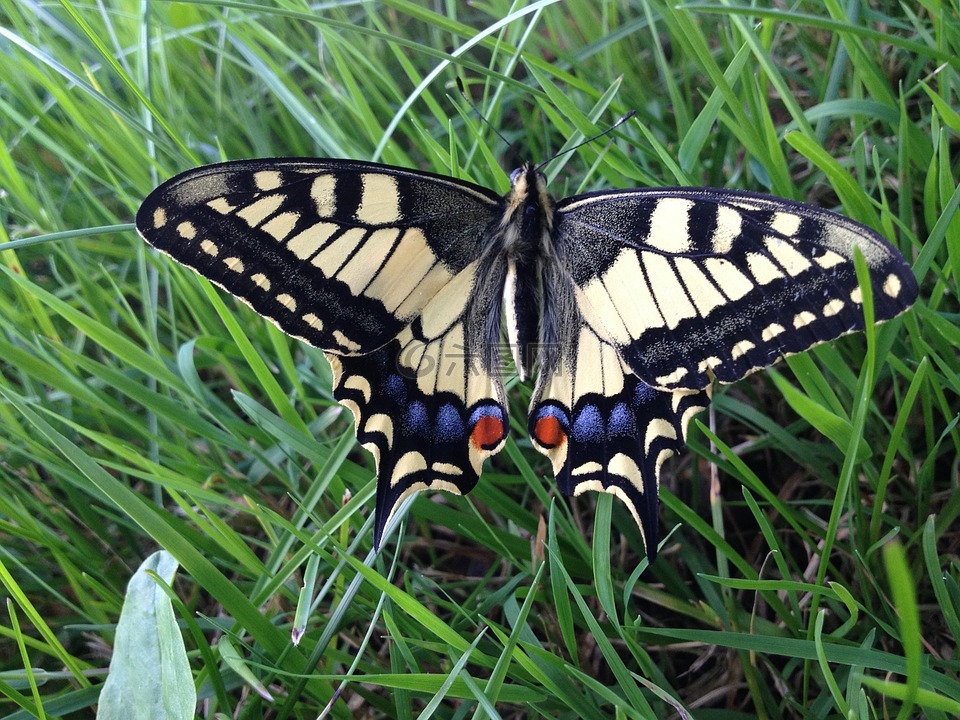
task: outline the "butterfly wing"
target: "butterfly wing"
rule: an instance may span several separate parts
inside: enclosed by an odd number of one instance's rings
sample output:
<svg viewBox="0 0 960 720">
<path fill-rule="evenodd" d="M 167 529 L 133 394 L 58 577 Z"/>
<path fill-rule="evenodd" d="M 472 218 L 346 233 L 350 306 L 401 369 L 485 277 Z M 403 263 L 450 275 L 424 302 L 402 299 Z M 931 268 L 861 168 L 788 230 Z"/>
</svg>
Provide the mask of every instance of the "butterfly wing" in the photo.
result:
<svg viewBox="0 0 960 720">
<path fill-rule="evenodd" d="M 713 377 L 728 384 L 787 355 L 864 327 L 862 297 L 853 262 L 854 248 L 859 246 L 869 270 L 876 320 L 887 320 L 906 310 L 917 296 L 917 284 L 903 256 L 877 233 L 840 215 L 803 204 L 752 193 L 700 188 L 676 188 L 588 194 L 563 201 L 557 208 L 559 245 L 575 286 L 579 306 L 587 322 L 601 336 L 614 343 L 630 369 L 647 384 L 667 390 L 707 388 Z"/>
<path fill-rule="evenodd" d="M 708 404 L 711 377 L 730 383 L 789 354 L 863 327 L 862 301 L 853 263 L 854 247 L 860 247 L 869 268 L 877 320 L 888 319 L 907 309 L 917 295 L 917 285 L 903 257 L 879 235 L 847 218 L 805 205 L 752 193 L 682 188 L 594 193 L 564 200 L 555 207 L 553 240 L 556 260 L 549 266 L 544 311 L 545 339 L 538 387 L 530 406 L 530 433 L 536 447 L 551 459 L 563 493 L 576 494 L 588 489 L 610 492 L 622 498 L 639 524 L 651 561 L 655 553 L 659 475 L 663 460 L 682 449 L 689 420 Z"/>
<path fill-rule="evenodd" d="M 354 413 L 358 439 L 375 455 L 379 471 L 374 544 L 379 545 L 384 528 L 399 502 L 414 491 L 431 488 L 468 492 L 477 482 L 483 459 L 501 449 L 508 426 L 503 385 L 489 354 L 477 344 L 487 344 L 483 326 L 502 290 L 503 272 L 496 258 L 480 259 L 489 225 L 502 214 L 502 199 L 484 188 L 439 176 L 369 163 L 336 160 L 272 159 L 223 163 L 189 171 L 164 183 L 143 202 L 136 219 L 137 229 L 150 244 L 229 291 L 289 334 L 324 350 L 335 374 L 334 396 Z"/>
</svg>

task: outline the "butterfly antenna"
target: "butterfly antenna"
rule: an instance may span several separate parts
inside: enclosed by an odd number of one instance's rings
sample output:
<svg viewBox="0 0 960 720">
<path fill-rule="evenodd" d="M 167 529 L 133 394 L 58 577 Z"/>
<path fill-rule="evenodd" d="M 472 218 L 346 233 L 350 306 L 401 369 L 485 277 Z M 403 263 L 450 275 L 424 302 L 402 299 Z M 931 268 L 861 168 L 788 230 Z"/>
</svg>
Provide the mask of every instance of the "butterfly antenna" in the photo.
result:
<svg viewBox="0 0 960 720">
<path fill-rule="evenodd" d="M 536 170 L 540 170 L 543 166 L 564 155 L 574 151 L 605 136 L 627 121 L 636 114 L 636 110 L 630 110 L 602 132 L 598 133 L 567 149 L 558 152 L 549 158 L 541 162 L 536 166 Z"/>
<path fill-rule="evenodd" d="M 463 83 L 460 77 L 457 77 L 456 80 L 459 91 L 463 98 L 477 115 L 497 136 L 509 149 L 511 144 L 489 120 L 485 117 L 476 104 L 467 94 Z"/>
</svg>

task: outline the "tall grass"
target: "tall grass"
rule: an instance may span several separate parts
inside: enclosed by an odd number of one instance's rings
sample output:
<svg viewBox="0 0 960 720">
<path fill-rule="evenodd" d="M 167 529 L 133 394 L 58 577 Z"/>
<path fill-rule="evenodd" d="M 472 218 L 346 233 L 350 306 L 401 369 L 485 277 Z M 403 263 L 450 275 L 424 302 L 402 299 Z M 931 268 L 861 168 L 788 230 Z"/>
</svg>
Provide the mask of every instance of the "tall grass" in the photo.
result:
<svg viewBox="0 0 960 720">
<path fill-rule="evenodd" d="M 327 707 L 334 717 L 763 718 L 946 718 L 960 713 L 960 636 L 958 358 L 960 21 L 955 3 L 792 2 L 790 11 L 718 3 L 630 2 L 447 3 L 163 2 L 0 0 L 0 580 L 5 611 L 0 622 L 0 708 L 7 717 L 89 717 L 104 680 L 126 583 L 143 558 L 162 547 L 182 566 L 173 589 L 203 716 L 314 718 Z M 648 568 L 631 518 L 610 496 L 562 499 L 524 432 L 529 386 L 510 384 L 513 436 L 469 497 L 421 496 L 382 553 L 371 553 L 373 462 L 353 441 L 352 419 L 332 401 L 329 369 L 320 352 L 291 340 L 243 306 L 146 248 L 129 224 L 140 201 L 159 181 L 189 167 L 226 158 L 307 155 L 372 159 L 454 175 L 506 190 L 506 171 L 519 159 L 541 160 L 608 125 L 630 108 L 638 112 L 612 142 L 595 142 L 548 165 L 555 195 L 609 187 L 692 184 L 761 190 L 839 210 L 884 232 L 912 262 L 923 290 L 914 310 L 882 327 L 826 345 L 716 393 L 711 410 L 691 429 L 690 452 L 670 465 L 662 487 L 664 545 Z M 222 637 L 274 698 L 265 699 L 228 663 Z M 509 148 L 463 102 L 453 84 L 457 76 Z"/>
</svg>

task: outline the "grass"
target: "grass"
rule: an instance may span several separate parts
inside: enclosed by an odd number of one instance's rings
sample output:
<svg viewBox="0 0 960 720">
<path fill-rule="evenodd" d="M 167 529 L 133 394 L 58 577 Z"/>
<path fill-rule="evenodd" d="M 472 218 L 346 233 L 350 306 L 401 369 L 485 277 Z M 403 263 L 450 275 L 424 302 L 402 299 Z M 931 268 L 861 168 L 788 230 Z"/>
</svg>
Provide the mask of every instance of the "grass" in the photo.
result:
<svg viewBox="0 0 960 720">
<path fill-rule="evenodd" d="M 97 2 L 0 0 L 0 584 L 0 714 L 9 717 L 90 717 L 104 681 L 127 582 L 146 556 L 162 547 L 181 565 L 171 590 L 203 716 L 314 718 L 328 706 L 333 717 L 766 718 L 948 718 L 960 712 L 959 360 L 958 355 L 960 22 L 955 4 L 795 2 L 789 11 L 667 2 L 420 4 L 187 3 Z M 833 208 L 886 233 L 911 261 L 923 289 L 913 311 L 868 333 L 840 339 L 717 392 L 711 409 L 690 432 L 689 452 L 669 466 L 662 491 L 664 546 L 649 568 L 628 514 L 610 496 L 563 499 L 523 431 L 530 387 L 511 386 L 512 438 L 468 498 L 420 497 L 406 517 L 402 540 L 371 553 L 372 461 L 353 441 L 352 421 L 332 400 L 329 369 L 319 352 L 284 336 L 245 307 L 147 249 L 129 225 L 139 202 L 159 181 L 183 169 L 225 158 L 304 154 L 371 159 L 468 178 L 504 191 L 515 156 L 541 160 L 610 124 L 630 108 L 638 113 L 611 141 L 595 142 L 548 165 L 555 195 L 609 187 L 692 184 L 760 190 Z M 457 75 L 511 147 L 505 147 L 456 95 Z M 256 678 L 273 700 L 250 690 Z"/>
</svg>

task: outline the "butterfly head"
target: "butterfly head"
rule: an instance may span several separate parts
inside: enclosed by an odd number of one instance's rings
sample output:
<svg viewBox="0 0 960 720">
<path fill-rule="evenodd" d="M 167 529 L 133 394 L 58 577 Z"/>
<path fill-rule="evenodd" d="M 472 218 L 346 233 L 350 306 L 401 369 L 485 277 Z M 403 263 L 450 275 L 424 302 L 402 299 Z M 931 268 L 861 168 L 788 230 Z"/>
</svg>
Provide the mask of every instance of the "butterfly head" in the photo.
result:
<svg viewBox="0 0 960 720">
<path fill-rule="evenodd" d="M 533 164 L 527 163 L 511 172 L 511 189 L 505 198 L 507 209 L 503 219 L 526 227 L 520 233 L 526 237 L 531 238 L 539 236 L 539 231 L 544 228 L 548 230 L 552 228 L 553 210 L 553 201 L 547 191 L 547 181 L 545 175 Z"/>
<path fill-rule="evenodd" d="M 525 163 L 524 165 L 513 170 L 510 175 L 511 187 L 511 194 L 517 197 L 523 198 L 534 197 L 546 192 L 546 178 L 544 174 L 538 170 L 536 166 L 530 163 Z"/>
</svg>

